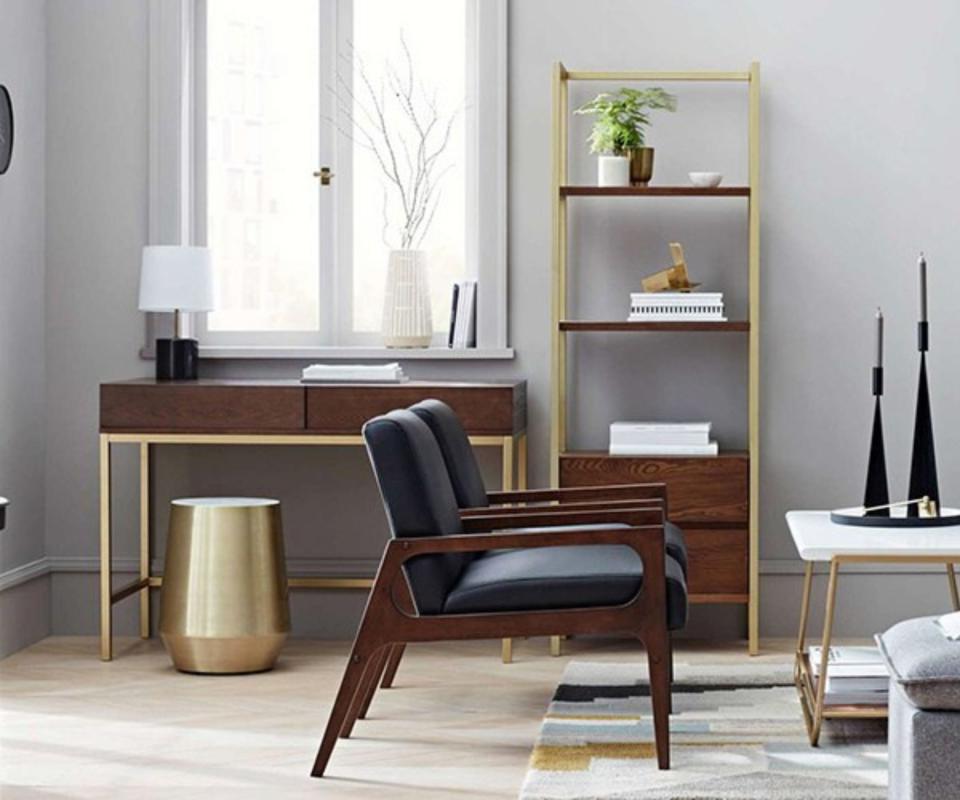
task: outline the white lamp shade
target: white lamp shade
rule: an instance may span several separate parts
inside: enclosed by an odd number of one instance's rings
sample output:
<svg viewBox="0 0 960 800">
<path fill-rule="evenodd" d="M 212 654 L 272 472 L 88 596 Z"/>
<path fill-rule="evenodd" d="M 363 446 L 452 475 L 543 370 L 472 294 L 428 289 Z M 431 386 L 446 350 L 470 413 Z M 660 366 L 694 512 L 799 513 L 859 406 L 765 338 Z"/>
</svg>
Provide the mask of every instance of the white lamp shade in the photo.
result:
<svg viewBox="0 0 960 800">
<path fill-rule="evenodd" d="M 212 263 L 209 249 L 204 247 L 178 246 L 147 246 L 143 248 L 139 301 L 139 310 L 156 312 L 185 311 L 208 311 L 214 309 L 214 292 Z"/>
</svg>

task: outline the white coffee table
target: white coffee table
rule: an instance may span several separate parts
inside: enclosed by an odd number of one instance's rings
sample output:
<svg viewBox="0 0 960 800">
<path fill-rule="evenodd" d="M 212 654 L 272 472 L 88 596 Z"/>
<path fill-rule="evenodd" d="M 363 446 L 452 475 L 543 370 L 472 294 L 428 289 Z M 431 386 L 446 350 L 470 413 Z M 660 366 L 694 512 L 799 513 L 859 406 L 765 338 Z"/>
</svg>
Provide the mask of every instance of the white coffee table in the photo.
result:
<svg viewBox="0 0 960 800">
<path fill-rule="evenodd" d="M 898 529 L 849 526 L 832 523 L 828 511 L 790 511 L 785 516 L 798 553 L 805 564 L 799 631 L 796 650 L 794 676 L 811 745 L 817 746 L 823 721 L 828 718 L 887 717 L 887 705 L 845 705 L 825 704 L 824 695 L 840 565 L 846 563 L 937 563 L 945 565 L 953 608 L 960 611 L 960 592 L 957 587 L 954 564 L 960 562 L 960 525 L 927 529 Z M 829 562 L 830 568 L 822 637 L 820 680 L 814 678 L 805 644 L 814 566 L 818 562 Z"/>
</svg>

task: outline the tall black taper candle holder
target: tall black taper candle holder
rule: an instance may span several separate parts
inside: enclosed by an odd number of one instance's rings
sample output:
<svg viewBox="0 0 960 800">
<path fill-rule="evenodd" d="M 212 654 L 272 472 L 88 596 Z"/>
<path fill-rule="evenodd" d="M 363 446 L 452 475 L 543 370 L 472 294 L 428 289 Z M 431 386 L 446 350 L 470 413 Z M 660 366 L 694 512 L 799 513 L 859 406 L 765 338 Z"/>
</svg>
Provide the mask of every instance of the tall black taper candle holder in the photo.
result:
<svg viewBox="0 0 960 800">
<path fill-rule="evenodd" d="M 928 384 L 925 357 L 929 347 L 929 323 L 921 320 L 918 324 L 918 349 L 920 353 L 920 368 L 909 486 L 908 498 L 928 497 L 936 503 L 936 508 L 940 508 L 940 502 Z M 917 505 L 908 506 L 908 515 L 915 518 L 920 514 Z"/>
<path fill-rule="evenodd" d="M 888 506 L 890 502 L 885 456 L 881 406 L 881 398 L 883 394 L 883 367 L 874 367 L 872 373 L 873 391 L 875 406 L 863 506 L 868 509 L 879 506 Z M 866 512 L 870 516 L 890 516 L 890 508 L 876 508 L 878 509 Z"/>
</svg>

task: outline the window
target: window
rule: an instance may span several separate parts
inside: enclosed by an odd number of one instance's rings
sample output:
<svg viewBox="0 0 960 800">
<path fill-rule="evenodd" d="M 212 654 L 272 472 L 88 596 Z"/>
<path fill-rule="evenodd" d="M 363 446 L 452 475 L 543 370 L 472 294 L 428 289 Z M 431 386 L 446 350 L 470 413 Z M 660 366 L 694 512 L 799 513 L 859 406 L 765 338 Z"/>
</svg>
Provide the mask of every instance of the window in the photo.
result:
<svg viewBox="0 0 960 800">
<path fill-rule="evenodd" d="M 505 198 L 505 0 L 176 0 L 180 16 L 171 13 L 169 0 L 153 0 L 151 24 L 161 57 L 151 63 L 155 118 L 150 129 L 158 163 L 151 181 L 151 199 L 169 219 L 167 225 L 151 211 L 151 238 L 164 237 L 163 228 L 212 248 L 218 287 L 217 310 L 197 320 L 197 333 L 206 354 L 240 355 L 252 348 L 260 355 L 304 354 L 306 347 L 379 347 L 389 249 L 419 247 L 427 251 L 436 346 L 446 343 L 453 283 L 470 277 L 478 280 L 478 349 L 506 349 Z M 170 145 L 162 136 L 175 124 L 161 114 L 165 99 L 179 125 L 180 150 L 163 158 Z M 184 90 L 179 97 L 165 84 L 178 79 Z M 332 174 L 329 184 L 315 175 L 323 167 Z M 177 202 L 164 196 L 172 191 L 181 193 Z"/>
</svg>

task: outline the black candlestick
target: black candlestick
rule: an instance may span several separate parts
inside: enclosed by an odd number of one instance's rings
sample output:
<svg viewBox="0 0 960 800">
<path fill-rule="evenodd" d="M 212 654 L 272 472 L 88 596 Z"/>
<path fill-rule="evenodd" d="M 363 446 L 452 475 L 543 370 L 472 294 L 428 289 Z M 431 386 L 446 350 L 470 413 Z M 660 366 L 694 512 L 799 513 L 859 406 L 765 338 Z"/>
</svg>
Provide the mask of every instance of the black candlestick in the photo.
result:
<svg viewBox="0 0 960 800">
<path fill-rule="evenodd" d="M 874 367 L 872 375 L 875 404 L 864 499 L 864 507 L 888 506 L 890 502 L 886 467 L 881 405 L 881 399 L 883 392 L 883 367 Z M 890 516 L 890 508 L 881 508 L 866 513 L 870 516 Z"/>
<path fill-rule="evenodd" d="M 913 444 L 909 484 L 908 499 L 916 499 L 926 496 L 936 503 L 936 509 L 940 507 L 938 480 L 926 364 L 926 353 L 929 348 L 929 322 L 921 321 L 918 325 L 918 349 L 920 353 L 920 368 Z M 919 517 L 919 507 L 915 504 L 908 507 L 908 516 Z"/>
</svg>

